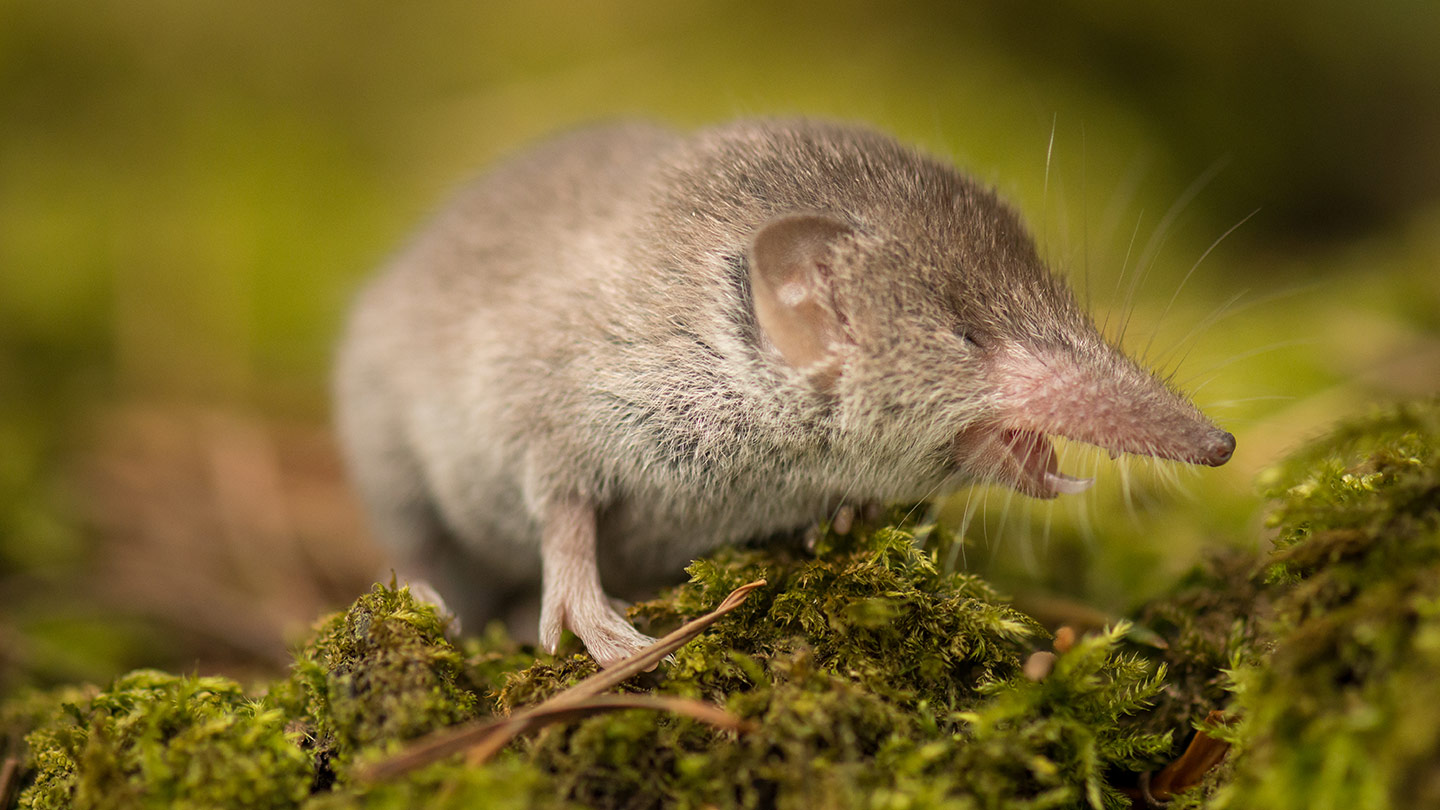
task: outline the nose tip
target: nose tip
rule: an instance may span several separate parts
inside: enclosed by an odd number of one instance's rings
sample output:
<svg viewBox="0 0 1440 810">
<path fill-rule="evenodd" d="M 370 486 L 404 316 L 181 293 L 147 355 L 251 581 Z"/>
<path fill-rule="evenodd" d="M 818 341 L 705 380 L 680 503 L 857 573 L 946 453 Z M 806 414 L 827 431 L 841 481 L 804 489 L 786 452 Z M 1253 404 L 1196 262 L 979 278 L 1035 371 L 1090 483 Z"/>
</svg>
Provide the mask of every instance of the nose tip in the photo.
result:
<svg viewBox="0 0 1440 810">
<path fill-rule="evenodd" d="M 1235 447 L 1235 439 L 1233 435 L 1227 432 L 1217 430 L 1204 442 L 1202 462 L 1210 466 L 1220 466 L 1224 464 L 1232 457 Z"/>
</svg>

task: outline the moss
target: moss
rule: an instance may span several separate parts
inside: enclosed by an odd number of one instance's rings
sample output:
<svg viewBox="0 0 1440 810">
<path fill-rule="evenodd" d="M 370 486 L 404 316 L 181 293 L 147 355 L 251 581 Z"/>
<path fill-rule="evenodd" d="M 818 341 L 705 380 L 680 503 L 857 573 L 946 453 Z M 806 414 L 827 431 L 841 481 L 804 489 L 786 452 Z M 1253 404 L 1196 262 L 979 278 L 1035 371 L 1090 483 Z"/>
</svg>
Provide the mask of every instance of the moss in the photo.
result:
<svg viewBox="0 0 1440 810">
<path fill-rule="evenodd" d="M 1235 734 L 1242 747 L 1233 782 L 1217 791 L 1212 807 L 1407 807 L 1440 805 L 1440 603 L 1440 400 L 1396 406 L 1343 424 L 1267 473 L 1262 481 L 1274 504 L 1269 522 L 1276 533 L 1277 555 L 1267 571 L 1278 595 L 1268 631 L 1274 649 L 1263 663 L 1236 672 L 1236 704 L 1245 721 Z"/>
<path fill-rule="evenodd" d="M 179 677 L 152 671 L 139 671 L 120 678 L 107 689 L 84 700 L 60 702 L 28 738 L 29 759 L 36 771 L 34 782 L 19 796 L 21 808 L 203 808 L 226 806 L 261 808 L 294 808 L 309 794 L 310 762 L 294 735 L 286 732 L 287 719 L 277 707 L 246 697 L 238 685 L 224 678 Z"/>
<path fill-rule="evenodd" d="M 1005 604 L 988 585 L 971 576 L 942 574 L 900 510 L 876 526 L 864 526 L 848 537 L 822 533 L 813 555 L 797 550 L 729 550 L 691 566 L 692 581 L 632 612 L 658 632 L 708 610 L 734 587 L 764 575 L 771 583 L 704 636 L 676 653 L 658 690 L 720 701 L 735 714 L 756 721 L 761 731 L 737 738 L 686 719 L 635 712 L 592 718 L 566 730 L 554 730 L 531 744 L 528 753 L 567 795 L 590 807 L 986 807 L 1123 806 L 1128 803 L 1106 782 L 1109 770 L 1136 770 L 1168 748 L 1168 736 L 1123 728 L 1117 718 L 1137 710 L 1159 691 L 1162 681 L 1145 663 L 1118 651 L 1118 634 L 1088 640 L 1062 658 L 1050 676 L 1037 683 L 1020 674 L 1023 657 L 1046 636 L 1034 621 Z M 576 674 L 561 666 L 538 666 L 511 678 L 501 702 L 512 707 L 539 699 Z"/>
<path fill-rule="evenodd" d="M 464 678 L 475 690 L 477 712 L 484 715 L 493 715 L 500 711 L 499 699 L 503 689 L 514 673 L 539 665 L 536 649 L 527 645 L 521 645 L 511 640 L 500 622 L 492 622 L 480 636 L 465 639 L 460 642 L 463 659 Z M 583 671 L 588 674 L 597 668 L 587 656 L 577 656 L 578 662 L 584 662 Z"/>
<path fill-rule="evenodd" d="M 634 609 L 634 617 L 657 633 L 707 611 L 734 587 L 763 574 L 773 583 L 676 655 L 662 671 L 633 679 L 624 688 L 705 697 L 758 724 L 760 731 L 736 737 L 682 717 L 639 711 L 618 712 L 543 731 L 481 769 L 445 762 L 379 787 L 353 781 L 352 766 L 432 729 L 536 702 L 595 671 L 587 656 L 539 657 L 493 630 L 456 648 L 432 610 L 400 590 L 378 586 L 344 613 L 323 621 L 297 657 L 294 672 L 260 700 L 247 700 L 233 683 L 139 673 L 97 694 L 82 708 L 12 713 L 19 724 L 33 723 L 33 784 L 24 795 L 32 806 L 61 805 L 101 789 L 132 804 L 186 801 L 201 795 L 196 781 L 171 784 L 163 772 L 140 766 L 158 757 L 151 738 L 118 732 L 100 707 L 124 706 L 133 722 L 212 729 L 207 720 L 224 716 L 213 735 L 185 738 L 186 762 L 244 761 L 244 768 L 207 773 L 204 796 L 219 805 L 324 807 L 502 806 L 673 807 L 989 807 L 1122 806 L 1109 774 L 1142 768 L 1166 748 L 1169 738 L 1118 724 L 1159 691 L 1160 675 L 1120 650 L 1116 634 L 1084 641 L 1039 682 L 1027 680 L 1020 664 L 1046 633 L 975 577 L 941 573 L 922 539 L 938 547 L 954 540 L 933 527 L 919 529 L 895 515 L 843 537 L 824 531 L 810 553 L 797 548 L 726 550 L 691 567 L 692 581 Z M 269 795 L 256 797 L 239 774 L 273 768 Z M 179 731 L 152 738 L 173 743 Z"/>
<path fill-rule="evenodd" d="M 1239 664 L 1257 661 L 1265 644 L 1272 589 L 1265 582 L 1265 559 L 1260 554 L 1233 549 L 1216 551 L 1179 581 L 1169 594 L 1140 608 L 1135 624 L 1151 632 L 1155 641 L 1131 643 L 1131 648 L 1167 666 L 1165 688 L 1150 708 L 1135 717 L 1143 729 L 1158 733 L 1172 730 L 1183 739 L 1211 713 L 1229 704 L 1232 684 L 1228 672 Z"/>
<path fill-rule="evenodd" d="M 556 793 L 550 778 L 518 755 L 506 754 L 479 769 L 453 763 L 434 765 L 412 774 L 404 779 L 378 785 L 342 785 L 317 794 L 305 804 L 305 810 L 469 810 L 477 808 L 488 810 L 580 810 L 581 806 Z"/>
<path fill-rule="evenodd" d="M 1264 475 L 1277 551 L 1269 559 L 1220 555 L 1137 615 L 1162 648 L 1125 641 L 1125 626 L 1078 641 L 1039 681 L 1026 676 L 1022 663 L 1048 640 L 1042 628 L 974 576 L 943 573 L 934 561 L 957 540 L 935 526 L 916 526 L 902 509 L 844 536 L 822 530 L 808 551 L 795 545 L 722 551 L 691 566 L 689 582 L 633 609 L 631 617 L 657 635 L 711 609 L 736 586 L 763 576 L 771 583 L 652 673 L 633 678 L 622 688 L 706 698 L 757 724 L 752 734 L 724 732 L 683 717 L 631 709 L 549 728 L 521 741 L 481 768 L 448 760 L 378 787 L 356 781 L 353 767 L 434 729 L 534 704 L 596 671 L 588 656 L 539 657 L 494 629 L 455 645 L 434 612 L 401 589 L 377 586 L 346 611 L 320 623 L 287 677 L 252 699 L 231 681 L 137 672 L 101 690 L 73 688 L 12 699 L 0 712 L 5 753 L 26 758 L 25 807 L 247 806 L 328 808 L 497 807 L 1057 808 L 1130 806 L 1139 773 L 1159 766 L 1206 713 L 1227 703 L 1240 724 L 1213 732 L 1236 742 L 1236 754 L 1176 807 L 1386 807 L 1440 802 L 1440 525 L 1440 405 L 1419 402 L 1343 425 Z"/>
<path fill-rule="evenodd" d="M 478 716 L 484 691 L 478 688 L 460 650 L 445 635 L 445 627 L 432 606 L 414 600 L 407 588 L 376 586 L 347 611 L 321 622 L 312 641 L 299 651 L 291 679 L 271 693 L 307 730 L 309 747 L 314 755 L 317 785 L 326 786 L 334 778 L 344 779 L 346 769 L 362 754 L 376 755 L 436 729 Z"/>
<path fill-rule="evenodd" d="M 977 684 L 1015 673 L 1030 645 L 1046 636 L 1039 624 L 1005 604 L 989 586 L 974 576 L 940 573 L 933 552 L 920 548 L 911 526 L 896 522 L 906 513 L 898 509 L 879 526 L 863 526 L 849 537 L 823 533 L 813 554 L 797 551 L 728 550 L 690 567 L 691 582 L 655 601 L 637 606 L 633 615 L 662 630 L 708 610 L 736 586 L 763 576 L 772 584 L 754 596 L 729 620 L 678 653 L 669 674 L 672 688 L 699 696 L 721 697 L 750 682 L 742 667 L 732 659 L 737 654 L 762 663 L 803 644 L 819 667 L 842 673 L 870 691 L 908 706 L 922 699 L 947 710 L 970 705 Z"/>
</svg>

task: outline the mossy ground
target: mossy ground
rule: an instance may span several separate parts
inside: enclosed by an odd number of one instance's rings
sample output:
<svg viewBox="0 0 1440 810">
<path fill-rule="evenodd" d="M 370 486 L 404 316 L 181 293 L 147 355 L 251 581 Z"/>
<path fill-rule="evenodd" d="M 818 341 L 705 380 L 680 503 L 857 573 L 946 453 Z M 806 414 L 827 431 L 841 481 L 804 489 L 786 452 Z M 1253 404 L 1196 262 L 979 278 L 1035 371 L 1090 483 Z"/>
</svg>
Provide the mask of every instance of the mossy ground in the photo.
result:
<svg viewBox="0 0 1440 810">
<path fill-rule="evenodd" d="M 1265 573 L 1276 598 L 1265 629 L 1271 644 L 1235 672 L 1235 708 L 1242 721 L 1233 734 L 1242 747 L 1233 781 L 1215 795 L 1214 807 L 1364 808 L 1440 806 L 1440 405 L 1433 401 L 1396 408 L 1343 424 L 1266 474 L 1261 483 L 1275 504 L 1269 521 L 1276 533 L 1276 551 Z"/>
<path fill-rule="evenodd" d="M 1217 732 L 1238 744 L 1229 762 L 1179 804 L 1212 807 L 1390 807 L 1440 804 L 1440 523 L 1440 405 L 1407 405 L 1347 423 L 1265 474 L 1277 549 L 1270 558 L 1220 557 L 1136 615 L 1151 643 L 1129 641 L 1124 626 L 1077 641 L 1038 681 L 1023 672 L 1028 655 L 1049 648 L 1049 633 L 972 575 L 943 573 L 934 561 L 955 538 L 895 514 L 843 536 L 823 531 L 813 548 L 728 549 L 692 565 L 690 582 L 634 609 L 632 617 L 657 634 L 712 609 L 733 587 L 763 576 L 771 583 L 660 667 L 623 687 L 710 700 L 758 726 L 748 734 L 720 731 L 685 717 L 632 709 L 545 728 L 479 768 L 448 760 L 380 785 L 364 783 L 358 769 L 434 729 L 532 705 L 595 671 L 586 655 L 541 656 L 494 633 L 453 644 L 433 611 L 401 589 L 377 586 L 345 612 L 320 622 L 286 679 L 249 692 L 230 680 L 137 671 L 102 689 L 76 687 L 22 696 L 0 709 L 0 743 L 24 764 L 20 807 L 736 807 L 1015 808 L 1132 806 L 1141 773 L 1164 765 L 1209 711 L 1226 706 L 1239 723 Z"/>
</svg>

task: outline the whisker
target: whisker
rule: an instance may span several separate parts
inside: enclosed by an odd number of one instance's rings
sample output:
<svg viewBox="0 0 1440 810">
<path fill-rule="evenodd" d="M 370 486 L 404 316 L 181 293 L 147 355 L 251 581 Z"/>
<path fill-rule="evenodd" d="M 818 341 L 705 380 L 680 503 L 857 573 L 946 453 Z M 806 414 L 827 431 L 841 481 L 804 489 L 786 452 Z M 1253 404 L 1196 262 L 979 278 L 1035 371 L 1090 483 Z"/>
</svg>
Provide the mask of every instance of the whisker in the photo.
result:
<svg viewBox="0 0 1440 810">
<path fill-rule="evenodd" d="M 957 549 L 963 565 L 968 569 L 968 558 L 965 548 L 965 540 L 968 536 L 968 532 L 977 507 L 975 496 L 979 486 L 972 486 L 968 491 L 965 509 L 959 529 L 958 542 L 951 549 L 947 566 L 947 574 L 955 571 L 954 565 Z"/>
<path fill-rule="evenodd" d="M 1275 291 L 1256 297 L 1242 303 L 1238 303 L 1249 291 L 1242 290 L 1203 319 L 1175 344 L 1172 353 L 1184 347 L 1184 351 L 1174 363 L 1174 368 L 1178 370 L 1195 346 L 1191 339 L 1198 341 L 1201 334 L 1223 321 L 1259 306 L 1290 298 L 1319 288 L 1329 283 L 1323 281 L 1306 283 Z M 1169 357 L 1163 356 L 1157 362 L 1164 360 L 1163 365 L 1170 365 Z"/>
<path fill-rule="evenodd" d="M 1088 211 L 1087 154 L 1085 128 L 1083 118 L 1080 123 L 1081 131 L 1081 186 L 1080 191 L 1081 207 L 1081 254 L 1085 309 L 1087 313 L 1092 311 L 1090 272 L 1089 228 Z"/>
<path fill-rule="evenodd" d="M 1163 375 L 1167 380 L 1173 378 L 1198 343 L 1200 335 L 1231 314 L 1235 305 L 1249 293 L 1249 289 L 1242 289 L 1215 308 L 1172 347 L 1154 361 L 1154 366 L 1158 368 L 1169 368 Z M 1174 353 L 1184 348 L 1177 358 Z"/>
<path fill-rule="evenodd" d="M 1183 386 L 1190 381 L 1196 379 L 1202 374 L 1213 374 L 1238 362 L 1281 349 L 1302 346 L 1318 345 L 1318 338 L 1293 338 L 1286 340 L 1278 341 L 1235 354 L 1223 361 L 1180 381 Z M 1192 399 L 1200 389 L 1198 387 L 1190 391 Z"/>
<path fill-rule="evenodd" d="M 1052 115 L 1052 125 L 1047 145 L 1044 179 L 1042 189 L 1042 240 L 1048 245 L 1050 241 L 1048 237 L 1049 229 L 1049 221 L 1048 217 L 1049 199 L 1048 192 L 1056 129 L 1058 121 L 1058 112 Z"/>
<path fill-rule="evenodd" d="M 1116 284 L 1114 295 L 1118 299 L 1121 290 L 1138 233 L 1144 217 L 1144 208 L 1139 214 L 1129 242 Z M 1107 311 L 1101 333 L 1108 335 L 1109 329 L 1110 310 Z M 1119 336 L 1116 336 L 1114 342 L 1119 343 Z"/>
<path fill-rule="evenodd" d="M 1040 549 L 1042 555 L 1048 558 L 1050 552 L 1052 523 L 1054 514 L 1055 500 L 1047 502 L 1044 507 L 1044 513 L 1045 517 L 1042 530 Z"/>
<path fill-rule="evenodd" d="M 994 547 L 991 543 L 991 539 L 989 535 L 989 519 L 988 514 L 989 498 L 987 493 L 981 499 L 980 505 L 982 536 L 985 542 L 986 548 L 993 551 Z"/>
<path fill-rule="evenodd" d="M 939 489 L 943 482 L 932 486 L 925 496 L 919 501 L 913 504 L 904 516 L 901 522 L 908 522 L 918 509 L 923 505 L 927 504 Z"/>
<path fill-rule="evenodd" d="M 996 530 L 1000 539 L 1004 539 L 1004 530 L 1017 494 L 1016 490 L 1007 487 L 1004 490 L 1001 510 Z M 1022 564 L 1031 572 L 1037 571 L 1039 567 L 1039 559 L 1035 555 L 1031 544 L 1021 542 L 1018 546 L 1022 556 Z"/>
<path fill-rule="evenodd" d="M 1256 208 L 1215 239 L 1193 264 L 1181 280 L 1159 318 L 1157 323 L 1163 323 L 1173 308 L 1181 292 L 1203 262 L 1223 241 L 1257 214 L 1260 209 Z M 1159 331 L 1155 329 L 1141 354 L 1142 361 L 1147 358 Z"/>
<path fill-rule="evenodd" d="M 1292 395 L 1267 395 L 1233 399 L 1213 400 L 1203 403 L 1199 403 L 1203 409 L 1208 410 L 1214 408 L 1228 408 L 1243 404 L 1260 401 L 1295 401 L 1300 398 Z"/>
<path fill-rule="evenodd" d="M 1133 521 L 1138 521 L 1138 515 L 1134 504 L 1130 465 L 1130 456 L 1127 454 L 1120 457 L 1117 465 L 1120 475 L 1123 499 L 1127 512 Z"/>
<path fill-rule="evenodd" d="M 1136 274 L 1133 278 L 1125 301 L 1126 319 L 1122 324 L 1119 340 L 1123 341 L 1130 314 L 1133 310 L 1134 297 L 1144 276 L 1153 265 L 1168 238 L 1174 224 L 1199 194 L 1219 173 L 1229 161 L 1228 157 L 1213 162 L 1180 196 L 1160 220 L 1136 263 Z"/>
<path fill-rule="evenodd" d="M 1092 499 L 1098 498 L 1098 492 L 1092 490 L 1088 498 L 1073 499 L 1072 506 L 1075 523 L 1082 539 L 1087 546 L 1094 546 L 1096 542 L 1094 526 L 1090 519 L 1089 507 Z M 1091 463 L 1089 470 L 1090 477 L 1098 479 L 1100 467 L 1103 462 L 1099 452 L 1095 452 L 1090 455 Z"/>
<path fill-rule="evenodd" d="M 1120 226 L 1122 218 L 1126 210 L 1132 207 L 1150 162 L 1149 156 L 1141 151 L 1137 151 L 1127 168 L 1125 174 L 1115 188 L 1106 204 L 1097 240 L 1102 245 L 1109 245 Z"/>
</svg>

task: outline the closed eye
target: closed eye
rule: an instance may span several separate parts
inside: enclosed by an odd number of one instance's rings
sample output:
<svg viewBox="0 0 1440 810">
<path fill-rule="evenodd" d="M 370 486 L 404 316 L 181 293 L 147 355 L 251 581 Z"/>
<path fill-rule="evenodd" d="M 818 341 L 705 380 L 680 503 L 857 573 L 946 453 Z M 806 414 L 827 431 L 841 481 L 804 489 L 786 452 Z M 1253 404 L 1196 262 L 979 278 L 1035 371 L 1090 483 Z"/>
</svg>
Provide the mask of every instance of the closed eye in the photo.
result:
<svg viewBox="0 0 1440 810">
<path fill-rule="evenodd" d="M 985 340 L 979 336 L 972 330 L 963 327 L 955 329 L 955 334 L 962 339 L 968 349 L 979 350 L 984 348 L 985 344 Z"/>
</svg>

